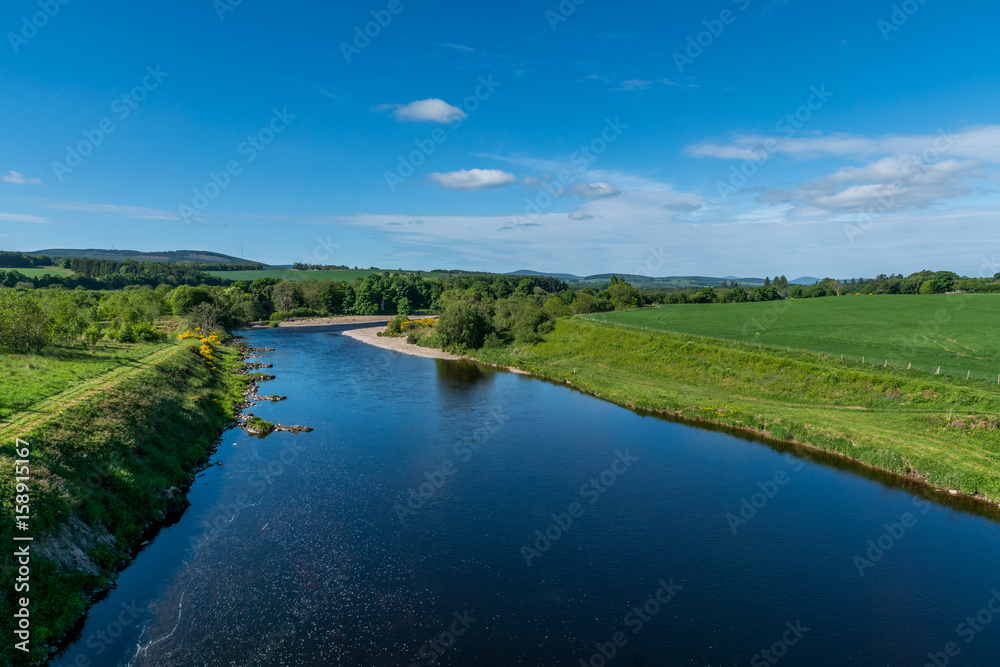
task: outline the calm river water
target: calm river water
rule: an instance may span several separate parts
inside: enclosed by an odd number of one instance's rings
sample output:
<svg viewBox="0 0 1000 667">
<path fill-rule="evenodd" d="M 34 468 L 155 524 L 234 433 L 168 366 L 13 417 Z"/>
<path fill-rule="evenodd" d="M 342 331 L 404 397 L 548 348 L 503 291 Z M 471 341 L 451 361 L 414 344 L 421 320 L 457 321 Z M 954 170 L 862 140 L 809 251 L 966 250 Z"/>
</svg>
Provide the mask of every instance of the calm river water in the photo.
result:
<svg viewBox="0 0 1000 667">
<path fill-rule="evenodd" d="M 787 452 L 750 440 L 638 414 L 561 386 L 467 363 L 427 360 L 379 350 L 332 332 L 283 330 L 251 331 L 248 342 L 277 349 L 264 355 L 278 378 L 261 386 L 261 393 L 284 394 L 288 401 L 257 406 L 253 413 L 275 422 L 314 426 L 312 434 L 277 433 L 260 440 L 235 429 L 224 434 L 213 464 L 198 477 L 189 494 L 192 505 L 177 523 L 163 529 L 121 576 L 115 589 L 92 609 L 77 639 L 55 662 L 59 665 L 483 665 L 935 665 L 1000 665 L 1000 524 L 987 513 L 877 478 L 823 457 Z"/>
</svg>

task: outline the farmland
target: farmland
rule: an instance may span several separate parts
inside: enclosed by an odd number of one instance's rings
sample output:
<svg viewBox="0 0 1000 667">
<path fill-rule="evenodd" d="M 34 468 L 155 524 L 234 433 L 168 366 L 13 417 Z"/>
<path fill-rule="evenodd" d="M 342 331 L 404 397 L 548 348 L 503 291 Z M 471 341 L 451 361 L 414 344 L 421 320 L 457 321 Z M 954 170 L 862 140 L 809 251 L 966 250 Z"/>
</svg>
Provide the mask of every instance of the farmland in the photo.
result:
<svg viewBox="0 0 1000 667">
<path fill-rule="evenodd" d="M 957 294 L 953 295 L 857 295 L 758 303 L 677 305 L 587 316 L 591 319 L 645 328 L 698 335 L 757 345 L 822 352 L 857 361 L 906 367 L 933 372 L 940 366 L 941 373 L 964 378 L 969 370 L 974 378 L 996 380 L 1000 369 L 1000 338 L 995 334 L 1000 318 L 1000 294 Z"/>
<path fill-rule="evenodd" d="M 38 277 L 46 275 L 66 276 L 70 276 L 74 274 L 72 270 L 55 267 L 36 267 L 34 268 L 21 268 L 5 269 L 11 271 L 16 271 L 28 277 Z"/>
</svg>

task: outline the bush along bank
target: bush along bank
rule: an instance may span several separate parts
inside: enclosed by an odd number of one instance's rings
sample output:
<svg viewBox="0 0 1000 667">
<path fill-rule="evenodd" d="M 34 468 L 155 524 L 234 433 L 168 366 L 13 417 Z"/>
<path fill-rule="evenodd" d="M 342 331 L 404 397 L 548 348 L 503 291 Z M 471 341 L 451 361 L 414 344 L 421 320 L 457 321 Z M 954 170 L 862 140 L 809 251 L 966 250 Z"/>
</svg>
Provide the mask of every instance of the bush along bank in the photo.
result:
<svg viewBox="0 0 1000 667">
<path fill-rule="evenodd" d="M 205 465 L 220 433 L 238 412 L 247 379 L 231 371 L 241 366 L 239 349 L 196 336 L 194 341 L 181 342 L 173 354 L 129 378 L 62 411 L 18 437 L 30 445 L 31 555 L 30 611 L 31 654 L 26 657 L 5 641 L 3 665 L 15 662 L 43 663 L 96 599 L 109 589 L 119 572 L 167 518 L 187 508 L 185 493 L 196 471 Z M 5 544 L 13 544 L 10 533 L 15 525 L 14 442 L 3 442 L 0 469 L 0 520 Z M 2 615 L 12 619 L 14 600 L 4 597 Z"/>
</svg>

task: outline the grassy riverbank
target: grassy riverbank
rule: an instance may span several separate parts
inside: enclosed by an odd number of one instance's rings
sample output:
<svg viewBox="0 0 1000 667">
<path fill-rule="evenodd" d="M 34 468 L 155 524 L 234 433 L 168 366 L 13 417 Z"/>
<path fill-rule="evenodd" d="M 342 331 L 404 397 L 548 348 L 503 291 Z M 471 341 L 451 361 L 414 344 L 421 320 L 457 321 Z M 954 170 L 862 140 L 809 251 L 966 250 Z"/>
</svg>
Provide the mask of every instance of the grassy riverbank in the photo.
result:
<svg viewBox="0 0 1000 667">
<path fill-rule="evenodd" d="M 957 379 L 903 368 L 866 364 L 818 353 L 752 347 L 744 343 L 563 318 L 544 342 L 475 351 L 473 355 L 485 362 L 514 367 L 569 384 L 621 405 L 666 413 L 689 420 L 720 424 L 835 452 L 879 469 L 923 479 L 929 484 L 998 502 L 1000 497 L 1000 394 L 995 381 Z"/>
<path fill-rule="evenodd" d="M 26 421 L 4 424 L 0 473 L 0 521 L 4 527 L 0 538 L 10 545 L 14 525 L 14 436 L 30 443 L 30 529 L 25 533 L 34 536 L 31 552 L 31 644 L 42 658 L 44 645 L 62 637 L 81 616 L 95 593 L 107 587 L 120 567 L 129 560 L 144 533 L 170 512 L 184 508 L 183 497 L 167 490 L 186 485 L 194 468 L 206 461 L 213 441 L 242 398 L 244 379 L 228 372 L 238 363 L 236 348 L 218 346 L 214 371 L 197 352 L 197 344 L 187 341 L 154 349 L 143 367 L 108 372 L 91 380 L 95 386 Z M 10 586 L 5 592 L 2 612 L 8 620 L 13 612 Z"/>
</svg>

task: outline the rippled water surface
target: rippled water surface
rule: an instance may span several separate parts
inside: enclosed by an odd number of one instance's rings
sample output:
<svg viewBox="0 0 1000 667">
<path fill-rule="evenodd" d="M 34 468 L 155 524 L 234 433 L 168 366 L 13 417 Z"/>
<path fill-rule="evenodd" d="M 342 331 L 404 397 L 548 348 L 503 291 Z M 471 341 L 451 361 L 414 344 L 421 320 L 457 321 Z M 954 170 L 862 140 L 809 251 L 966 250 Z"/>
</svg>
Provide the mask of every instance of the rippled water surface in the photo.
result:
<svg viewBox="0 0 1000 667">
<path fill-rule="evenodd" d="M 460 362 L 433 361 L 382 351 L 333 333 L 269 329 L 248 334 L 250 344 L 277 348 L 264 356 L 278 378 L 261 386 L 261 392 L 288 395 L 288 401 L 257 406 L 253 413 L 271 421 L 316 427 L 308 434 L 277 433 L 260 440 L 235 429 L 225 434 L 211 466 L 198 477 L 189 495 L 192 505 L 177 523 L 164 529 L 121 576 L 115 589 L 90 612 L 77 640 L 55 662 L 60 665 L 769 665 L 909 665 L 939 664 L 1000 665 L 1000 606 L 1000 524 L 986 511 L 929 501 L 896 484 L 720 432 L 706 431 L 635 413 L 557 385 Z"/>
</svg>

